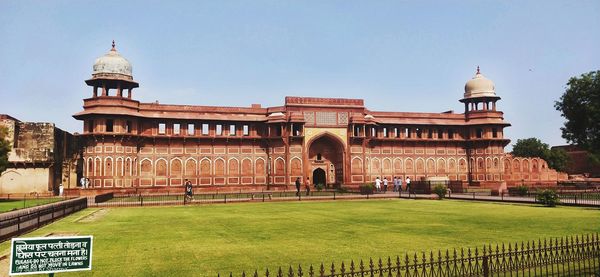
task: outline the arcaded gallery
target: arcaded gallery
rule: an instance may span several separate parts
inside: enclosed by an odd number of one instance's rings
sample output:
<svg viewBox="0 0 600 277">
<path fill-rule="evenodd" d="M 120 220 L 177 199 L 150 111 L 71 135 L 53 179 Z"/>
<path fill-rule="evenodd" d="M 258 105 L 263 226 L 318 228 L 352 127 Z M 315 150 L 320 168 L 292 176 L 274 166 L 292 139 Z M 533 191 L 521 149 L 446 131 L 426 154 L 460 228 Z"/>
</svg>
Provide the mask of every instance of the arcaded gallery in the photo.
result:
<svg viewBox="0 0 600 277">
<path fill-rule="evenodd" d="M 256 104 L 245 107 L 178 105 L 138 102 L 135 97 L 139 85 L 133 78 L 131 64 L 117 52 L 113 43 L 113 48 L 95 61 L 91 79 L 85 81 L 90 87 L 89 98 L 84 99 L 83 110 L 73 116 L 83 122 L 83 132 L 79 136 L 83 161 L 83 176 L 89 178 L 94 189 L 119 190 L 147 188 L 162 190 L 182 186 L 186 178 L 200 188 L 241 188 L 282 187 L 293 184 L 297 177 L 305 180 L 308 176 L 313 184 L 341 185 L 351 187 L 373 181 L 377 177 L 391 179 L 395 176 L 417 180 L 439 179 L 458 180 L 494 189 L 502 189 L 517 183 L 554 182 L 567 176 L 548 168 L 544 160 L 533 158 L 515 158 L 503 151 L 510 140 L 504 136 L 504 128 L 510 126 L 499 109 L 500 97 L 496 95 L 494 83 L 482 75 L 478 68 L 474 76 L 466 82 L 463 97 L 459 100 L 464 106 L 464 112 L 425 113 L 369 110 L 362 99 L 286 97 L 282 106 L 266 107 Z"/>
</svg>

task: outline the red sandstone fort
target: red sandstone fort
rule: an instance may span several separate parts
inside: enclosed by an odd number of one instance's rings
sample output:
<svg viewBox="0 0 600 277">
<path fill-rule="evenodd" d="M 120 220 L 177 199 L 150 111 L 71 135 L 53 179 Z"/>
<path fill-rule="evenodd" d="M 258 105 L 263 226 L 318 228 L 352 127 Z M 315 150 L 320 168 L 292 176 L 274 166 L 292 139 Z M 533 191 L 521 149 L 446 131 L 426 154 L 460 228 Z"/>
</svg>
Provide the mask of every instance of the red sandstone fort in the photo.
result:
<svg viewBox="0 0 600 277">
<path fill-rule="evenodd" d="M 553 183 L 568 176 L 548 168 L 546 161 L 536 158 L 515 158 L 504 152 L 504 148 L 510 141 L 504 134 L 504 128 L 510 126 L 497 106 L 500 97 L 496 95 L 494 83 L 482 75 L 478 68 L 474 77 L 466 82 L 462 99 L 465 113 L 425 113 L 378 111 L 367 109 L 362 99 L 286 97 L 283 106 L 265 107 L 255 104 L 248 107 L 229 107 L 173 105 L 135 101 L 134 91 L 139 85 L 133 78 L 131 64 L 117 52 L 114 46 L 107 54 L 95 60 L 91 79 L 85 81 L 91 88 L 90 97 L 84 99 L 83 110 L 73 116 L 83 122 L 83 133 L 78 135 L 78 152 L 79 170 L 72 166 L 62 172 L 73 172 L 74 176 L 69 176 L 67 188 L 75 188 L 81 176 L 89 178 L 94 191 L 128 191 L 143 189 L 150 191 L 180 190 L 186 178 L 202 189 L 256 189 L 292 185 L 297 178 L 305 180 L 308 176 L 313 184 L 343 185 L 352 188 L 379 178 L 409 177 L 413 180 L 459 180 L 494 190 L 501 190 L 518 184 Z"/>
</svg>

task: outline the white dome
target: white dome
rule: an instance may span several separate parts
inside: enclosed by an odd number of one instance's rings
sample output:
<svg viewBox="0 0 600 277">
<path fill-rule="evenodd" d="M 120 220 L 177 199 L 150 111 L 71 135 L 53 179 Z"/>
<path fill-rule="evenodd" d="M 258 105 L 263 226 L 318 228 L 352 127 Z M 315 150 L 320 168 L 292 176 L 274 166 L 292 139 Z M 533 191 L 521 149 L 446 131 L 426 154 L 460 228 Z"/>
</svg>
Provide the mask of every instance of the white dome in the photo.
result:
<svg viewBox="0 0 600 277">
<path fill-rule="evenodd" d="M 465 84 L 465 89 L 464 98 L 487 97 L 496 97 L 495 88 L 495 84 L 490 80 L 481 74 L 478 66 L 476 75 L 470 80 Z"/>
<path fill-rule="evenodd" d="M 97 58 L 93 66 L 93 71 L 92 75 L 102 74 L 100 75 L 109 74 L 117 74 L 124 75 L 128 77 L 132 78 L 132 67 L 129 61 L 123 57 L 116 51 L 114 41 L 113 42 L 112 49 L 108 53 L 101 57 Z"/>
</svg>

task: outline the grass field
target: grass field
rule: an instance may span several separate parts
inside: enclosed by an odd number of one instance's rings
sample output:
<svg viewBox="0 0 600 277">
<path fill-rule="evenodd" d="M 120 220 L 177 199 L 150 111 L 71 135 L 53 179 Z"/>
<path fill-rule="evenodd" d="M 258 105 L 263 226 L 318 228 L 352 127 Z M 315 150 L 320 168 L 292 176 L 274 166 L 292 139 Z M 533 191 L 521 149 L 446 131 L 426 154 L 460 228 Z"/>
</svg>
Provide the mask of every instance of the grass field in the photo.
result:
<svg viewBox="0 0 600 277">
<path fill-rule="evenodd" d="M 54 197 L 52 198 L 38 198 L 24 199 L 26 200 L 20 199 L 9 199 L 11 200 L 3 199 L 0 200 L 0 212 L 4 212 L 19 209 L 42 205 L 60 201 L 65 199 L 61 197 Z"/>
<path fill-rule="evenodd" d="M 61 276 L 127 276 L 216 276 L 217 272 L 225 273 L 231 271 L 239 275 L 242 271 L 300 264 L 305 265 L 326 262 L 394 255 L 423 250 L 434 250 L 465 246 L 480 246 L 485 243 L 508 242 L 596 232 L 600 232 L 600 210 L 568 207 L 546 208 L 535 206 L 461 201 L 395 200 L 253 203 L 194 206 L 94 209 L 85 210 L 27 235 L 41 236 L 51 233 L 76 233 L 80 235 L 94 235 L 93 272 L 60 273 Z M 0 249 L 6 252 L 10 243 L 2 243 Z"/>
</svg>

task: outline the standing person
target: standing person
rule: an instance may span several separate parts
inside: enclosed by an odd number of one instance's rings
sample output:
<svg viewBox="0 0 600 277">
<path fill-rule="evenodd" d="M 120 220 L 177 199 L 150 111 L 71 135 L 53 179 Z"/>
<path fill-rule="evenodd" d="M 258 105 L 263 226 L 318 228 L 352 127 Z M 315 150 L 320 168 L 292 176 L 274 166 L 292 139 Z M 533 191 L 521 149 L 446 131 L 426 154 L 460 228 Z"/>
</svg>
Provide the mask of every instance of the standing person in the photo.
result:
<svg viewBox="0 0 600 277">
<path fill-rule="evenodd" d="M 193 189 L 192 184 L 187 178 L 185 181 L 185 199 L 188 201 L 193 200 Z"/>
<path fill-rule="evenodd" d="M 393 181 L 393 192 L 397 192 L 398 190 L 397 182 L 397 178 L 398 177 L 394 176 Z"/>
<path fill-rule="evenodd" d="M 310 179 L 308 176 L 305 183 L 306 195 L 308 196 L 310 193 Z"/>
<path fill-rule="evenodd" d="M 408 192 L 410 196 L 411 191 L 410 186 L 411 181 L 409 177 L 407 175 L 406 180 L 406 189 Z"/>
<path fill-rule="evenodd" d="M 85 178 L 85 187 L 86 189 L 90 187 L 90 179 L 89 178 Z"/>
<path fill-rule="evenodd" d="M 397 180 L 398 184 L 398 188 L 399 190 L 397 191 L 401 192 L 402 190 L 402 178 L 400 177 L 399 176 Z"/>
<path fill-rule="evenodd" d="M 296 189 L 297 191 L 296 196 L 298 196 L 300 194 L 301 182 L 299 177 L 298 177 L 295 182 Z"/>
<path fill-rule="evenodd" d="M 376 177 L 375 184 L 376 191 L 379 192 L 381 191 L 381 181 L 379 177 Z"/>
<path fill-rule="evenodd" d="M 64 188 L 62 183 L 60 183 L 59 188 L 59 196 L 63 196 L 64 190 Z"/>
<path fill-rule="evenodd" d="M 384 177 L 383 183 L 384 185 L 384 193 L 387 193 L 388 187 L 388 182 L 387 177 Z"/>
<path fill-rule="evenodd" d="M 82 176 L 80 180 L 80 184 L 82 189 L 86 188 L 85 184 L 86 182 L 86 178 Z"/>
</svg>

